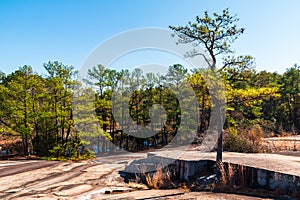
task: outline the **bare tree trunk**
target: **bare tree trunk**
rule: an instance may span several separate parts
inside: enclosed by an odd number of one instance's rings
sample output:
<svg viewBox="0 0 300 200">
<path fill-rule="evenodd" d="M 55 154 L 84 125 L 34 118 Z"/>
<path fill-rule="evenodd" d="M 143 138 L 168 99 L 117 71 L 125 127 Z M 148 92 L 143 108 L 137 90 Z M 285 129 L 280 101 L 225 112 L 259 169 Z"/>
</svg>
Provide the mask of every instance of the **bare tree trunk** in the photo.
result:
<svg viewBox="0 0 300 200">
<path fill-rule="evenodd" d="M 222 162 L 222 158 L 223 146 L 223 142 L 222 144 L 223 138 L 223 129 L 218 138 L 217 147 L 217 156 L 216 160 L 217 164 L 218 162 Z"/>
</svg>

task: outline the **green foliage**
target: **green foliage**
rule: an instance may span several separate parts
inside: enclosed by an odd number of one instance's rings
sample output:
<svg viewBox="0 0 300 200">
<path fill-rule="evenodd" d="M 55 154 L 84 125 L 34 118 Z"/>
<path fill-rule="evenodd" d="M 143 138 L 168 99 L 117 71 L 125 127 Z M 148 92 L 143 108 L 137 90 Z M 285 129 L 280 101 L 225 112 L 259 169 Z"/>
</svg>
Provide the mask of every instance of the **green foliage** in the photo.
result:
<svg viewBox="0 0 300 200">
<path fill-rule="evenodd" d="M 77 142 L 74 141 L 70 141 L 64 144 L 65 145 L 60 144 L 54 147 L 53 149 L 49 150 L 50 154 L 50 156 L 45 158 L 48 160 L 58 160 L 62 161 L 71 160 L 77 161 L 80 160 L 91 159 L 95 157 L 94 153 L 85 148 L 83 145 Z"/>
<path fill-rule="evenodd" d="M 58 145 L 53 148 L 54 149 L 49 150 L 50 154 L 54 156 L 53 157 L 59 158 L 60 157 L 64 157 L 65 155 L 65 150 L 66 150 L 62 144 L 58 144 Z"/>
<path fill-rule="evenodd" d="M 211 16 L 209 16 L 208 12 L 205 12 L 203 17 L 196 16 L 196 22 L 190 22 L 185 26 L 179 26 L 177 27 L 173 26 L 169 26 L 171 30 L 175 32 L 180 39 L 179 42 L 182 43 L 194 43 L 196 47 L 196 45 L 201 45 L 208 52 L 211 57 L 212 62 L 209 67 L 213 70 L 217 69 L 216 68 L 216 56 L 224 54 L 232 53 L 231 44 L 244 32 L 244 28 L 238 28 L 237 23 L 239 19 L 235 16 L 230 14 L 229 9 L 225 9 L 221 14 L 215 13 Z M 192 51 L 189 55 L 192 56 L 200 55 L 202 54 L 196 51 Z"/>
<path fill-rule="evenodd" d="M 31 68 L 26 66 L 7 76 L 3 76 L 3 81 L 0 85 L 0 130 L 6 133 L 21 135 L 23 141 L 25 154 L 32 152 L 38 155 L 46 156 L 52 159 L 77 158 L 66 153 L 70 141 L 79 141 L 93 150 L 104 151 L 112 148 L 107 141 L 112 141 L 121 147 L 131 150 L 138 150 L 143 148 L 145 140 L 155 146 L 167 144 L 176 134 L 180 127 L 182 113 L 175 93 L 166 87 L 181 83 L 182 77 L 186 77 L 193 89 L 198 99 L 200 116 L 199 117 L 198 131 L 199 135 L 207 130 L 209 124 L 211 105 L 211 97 L 201 71 L 189 71 L 181 65 L 170 66 L 167 76 L 160 76 L 149 73 L 144 76 L 140 69 L 136 69 L 133 74 L 123 71 L 119 72 L 100 67 L 105 78 L 97 81 L 104 81 L 98 84 L 96 79 L 94 84 L 101 85 L 102 92 L 93 90 L 89 87 L 84 88 L 81 83 L 72 80 L 74 73 L 71 69 L 58 62 L 49 62 L 46 66 L 49 71 L 49 76 L 44 78 L 32 72 Z M 223 70 L 223 76 L 227 97 L 226 120 L 224 127 L 229 133 L 225 140 L 225 149 L 232 151 L 247 152 L 257 152 L 251 145 L 257 146 L 256 140 L 252 140 L 249 134 L 252 126 L 260 126 L 269 132 L 282 133 L 292 130 L 292 125 L 296 123 L 294 116 L 295 99 L 298 90 L 297 77 L 299 69 L 294 66 L 283 75 L 265 72 L 257 72 L 253 70 Z M 132 137 L 123 132 L 113 118 L 111 111 L 112 105 L 111 98 L 117 82 L 115 77 L 119 77 L 123 74 L 123 80 L 136 89 L 128 100 L 130 113 L 134 123 L 147 126 L 151 121 L 150 108 L 156 104 L 162 105 L 166 112 L 167 117 L 165 123 L 157 130 L 158 134 L 154 137 L 142 139 Z M 92 72 L 97 74 L 97 68 Z M 260 81 L 255 78 L 260 76 Z M 169 85 L 165 85 L 166 79 Z M 227 77 L 236 77 L 231 79 Z"/>
</svg>

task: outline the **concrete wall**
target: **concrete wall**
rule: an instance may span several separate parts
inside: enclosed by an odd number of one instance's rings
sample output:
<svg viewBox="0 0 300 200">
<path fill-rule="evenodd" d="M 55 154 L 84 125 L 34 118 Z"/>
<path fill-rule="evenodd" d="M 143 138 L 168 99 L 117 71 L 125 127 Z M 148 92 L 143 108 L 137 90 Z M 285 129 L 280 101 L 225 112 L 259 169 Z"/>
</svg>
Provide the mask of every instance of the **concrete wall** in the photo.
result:
<svg viewBox="0 0 300 200">
<path fill-rule="evenodd" d="M 286 194 L 293 194 L 295 193 L 300 194 L 300 177 L 298 176 L 262 169 L 241 165 L 223 162 L 225 174 L 226 172 L 229 183 L 238 186 L 242 186 L 256 188 L 262 188 L 270 190 L 275 190 L 282 191 Z M 141 166 L 148 167 L 147 169 L 153 172 L 160 163 L 172 163 L 168 166 L 168 170 L 175 171 L 174 175 L 177 180 L 183 181 L 187 181 L 196 180 L 197 176 L 199 179 L 199 174 L 207 172 L 208 173 L 214 173 L 215 166 L 215 161 L 211 160 L 201 160 L 197 161 L 193 160 L 183 160 L 166 158 L 158 156 L 150 155 L 150 157 L 132 162 L 123 172 L 128 174 L 139 173 L 136 169 L 140 169 Z"/>
<path fill-rule="evenodd" d="M 237 186 L 246 186 L 254 188 L 262 188 L 270 190 L 280 190 L 292 193 L 292 192 L 299 191 L 300 193 L 300 177 L 298 176 L 288 174 L 262 169 L 241 165 L 229 163 L 224 163 L 224 168 L 228 175 L 228 167 L 231 167 L 231 182 Z M 209 160 L 192 161 L 182 160 L 175 160 L 175 162 L 170 165 L 168 169 L 175 169 L 175 173 L 177 178 L 182 181 L 190 180 L 194 178 L 198 175 L 202 173 L 207 172 L 214 173 L 215 161 Z M 164 161 L 164 157 L 155 157 L 156 160 Z M 154 159 L 154 157 L 151 158 Z"/>
</svg>

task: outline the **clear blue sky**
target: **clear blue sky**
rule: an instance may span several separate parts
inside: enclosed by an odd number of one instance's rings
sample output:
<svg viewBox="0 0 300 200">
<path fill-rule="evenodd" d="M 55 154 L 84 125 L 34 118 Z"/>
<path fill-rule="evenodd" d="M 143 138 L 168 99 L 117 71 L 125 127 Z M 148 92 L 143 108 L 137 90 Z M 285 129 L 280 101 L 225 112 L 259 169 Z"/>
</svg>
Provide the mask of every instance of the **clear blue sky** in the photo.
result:
<svg viewBox="0 0 300 200">
<path fill-rule="evenodd" d="M 281 73 L 296 63 L 300 64 L 300 0 L 281 1 L 264 0 L 232 1 L 227 0 L 221 1 L 171 0 L 96 0 L 80 0 L 0 0 L 0 70 L 9 73 L 25 64 L 31 65 L 35 71 L 43 72 L 43 63 L 57 60 L 69 65 L 73 65 L 79 68 L 91 51 L 100 43 L 111 36 L 130 29 L 146 27 L 161 27 L 166 28 L 170 25 L 184 25 L 189 21 L 193 21 L 196 15 L 202 15 L 205 10 L 212 12 L 219 12 L 228 7 L 232 13 L 237 14 L 240 19 L 239 25 L 246 28 L 246 32 L 237 40 L 234 46 L 237 54 L 249 54 L 255 57 L 258 70 L 276 71 Z"/>
</svg>

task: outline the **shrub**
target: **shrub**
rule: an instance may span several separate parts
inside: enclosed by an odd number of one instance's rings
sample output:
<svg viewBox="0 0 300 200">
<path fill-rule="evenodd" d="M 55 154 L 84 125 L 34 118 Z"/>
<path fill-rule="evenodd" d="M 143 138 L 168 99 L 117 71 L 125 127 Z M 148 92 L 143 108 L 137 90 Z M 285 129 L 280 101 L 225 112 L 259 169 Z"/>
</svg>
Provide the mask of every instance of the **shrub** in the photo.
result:
<svg viewBox="0 0 300 200">
<path fill-rule="evenodd" d="M 229 133 L 225 136 L 224 140 L 224 144 L 223 146 L 225 151 L 239 152 L 242 153 L 254 153 L 261 152 L 262 147 L 261 146 L 262 139 L 263 135 L 263 132 L 261 128 L 257 127 L 253 127 L 249 130 L 239 130 L 232 128 L 230 128 L 226 131 Z"/>
<path fill-rule="evenodd" d="M 73 141 L 69 141 L 63 145 L 61 144 L 59 144 L 49 151 L 50 155 L 47 159 L 50 160 L 61 160 L 59 161 L 73 160 L 77 161 L 80 160 L 84 160 L 94 158 L 95 156 L 94 152 L 92 152 L 87 149 L 82 145 L 79 143 Z"/>
<path fill-rule="evenodd" d="M 230 128 L 228 130 L 228 134 L 225 138 L 224 140 L 224 144 L 223 146 L 225 151 L 242 152 L 247 152 L 250 147 L 250 143 L 249 142 L 246 138 L 241 135 L 239 135 L 236 129 Z"/>
</svg>

